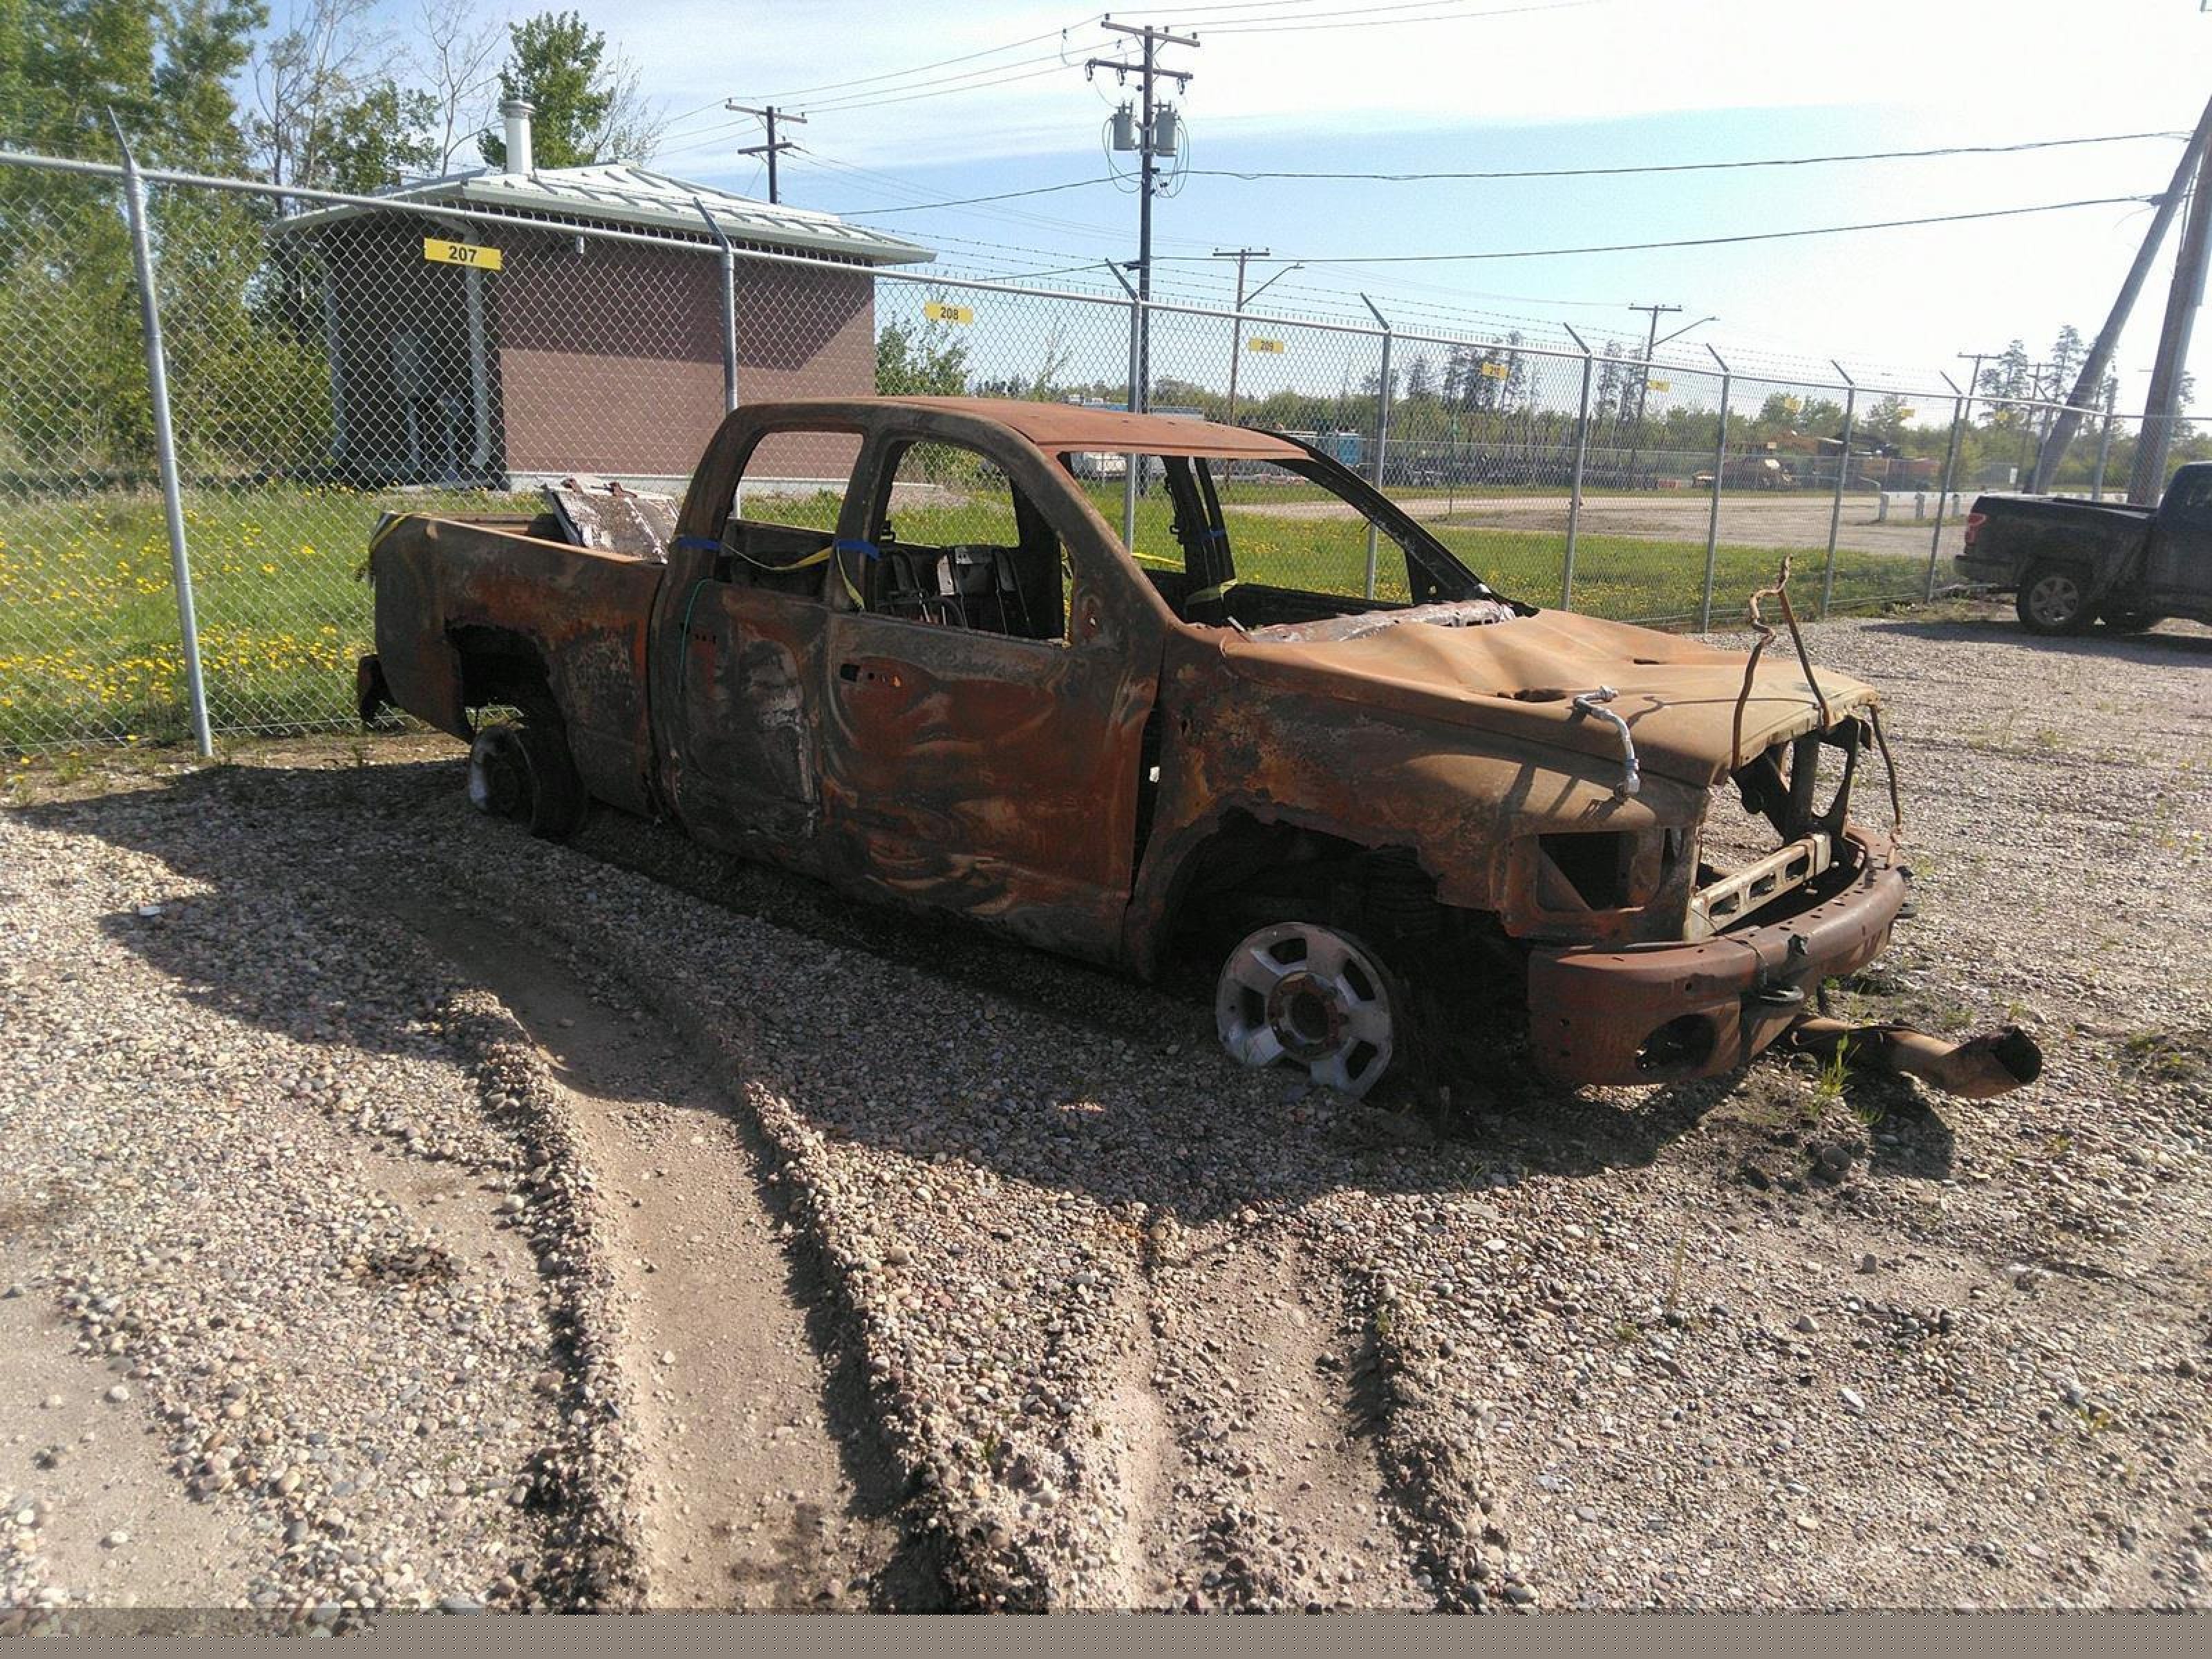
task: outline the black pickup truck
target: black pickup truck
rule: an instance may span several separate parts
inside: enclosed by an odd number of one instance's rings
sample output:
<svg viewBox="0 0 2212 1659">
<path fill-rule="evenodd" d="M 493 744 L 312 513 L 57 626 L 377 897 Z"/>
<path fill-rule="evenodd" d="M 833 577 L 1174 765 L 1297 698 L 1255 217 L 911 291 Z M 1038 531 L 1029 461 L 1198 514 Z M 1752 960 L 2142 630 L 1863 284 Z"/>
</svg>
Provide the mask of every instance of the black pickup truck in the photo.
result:
<svg viewBox="0 0 2212 1659">
<path fill-rule="evenodd" d="M 2197 463 L 2179 469 L 2158 507 L 2018 495 L 1985 495 L 1978 499 L 1966 520 L 1964 549 L 1954 562 L 1962 580 L 2015 592 L 2017 616 L 2028 632 L 2044 635 L 2081 633 L 2095 620 L 2118 632 L 2140 632 L 2172 616 L 2212 623 L 2212 463 Z"/>
</svg>

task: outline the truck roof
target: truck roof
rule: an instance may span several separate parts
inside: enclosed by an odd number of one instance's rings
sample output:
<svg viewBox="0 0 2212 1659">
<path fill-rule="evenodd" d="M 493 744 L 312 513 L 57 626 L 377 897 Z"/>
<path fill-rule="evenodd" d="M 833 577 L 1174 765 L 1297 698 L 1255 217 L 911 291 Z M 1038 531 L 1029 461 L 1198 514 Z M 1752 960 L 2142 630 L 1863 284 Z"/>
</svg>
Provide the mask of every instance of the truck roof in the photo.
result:
<svg viewBox="0 0 2212 1659">
<path fill-rule="evenodd" d="M 1291 442 L 1268 433 L 1178 416 L 1131 413 L 1068 404 L 973 398 L 908 396 L 861 398 L 779 400 L 779 408 L 796 412 L 810 409 L 852 414 L 858 410 L 893 407 L 952 413 L 991 422 L 1022 435 L 1047 453 L 1121 453 L 1274 461 L 1307 459 L 1305 452 Z"/>
</svg>

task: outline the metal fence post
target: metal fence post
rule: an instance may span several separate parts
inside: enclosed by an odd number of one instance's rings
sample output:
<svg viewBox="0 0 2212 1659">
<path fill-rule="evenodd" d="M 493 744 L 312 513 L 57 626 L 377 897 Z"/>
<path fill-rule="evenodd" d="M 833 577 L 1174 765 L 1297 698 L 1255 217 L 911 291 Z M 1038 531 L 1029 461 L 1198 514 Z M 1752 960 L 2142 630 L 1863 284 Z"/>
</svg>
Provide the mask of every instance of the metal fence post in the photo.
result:
<svg viewBox="0 0 2212 1659">
<path fill-rule="evenodd" d="M 693 201 L 719 247 L 722 325 L 723 330 L 722 349 L 726 414 L 735 411 L 738 405 L 738 373 L 734 252 L 726 232 L 700 198 L 695 196 Z"/>
<path fill-rule="evenodd" d="M 148 227 L 145 189 L 131 147 L 112 111 L 108 113 L 123 154 L 126 200 L 158 459 L 194 738 L 198 756 L 211 759 L 213 753 L 166 374 L 166 363 Z"/>
<path fill-rule="evenodd" d="M 1141 301 L 1135 289 L 1118 265 L 1109 261 L 1108 268 L 1124 289 L 1129 304 L 1129 331 L 1127 411 L 1138 413 L 1142 343 Z M 1133 556 L 1136 550 L 1137 475 L 1143 459 L 1133 453 L 1124 456 L 1125 475 L 1123 497 L 1122 534 L 1124 545 Z"/>
<path fill-rule="evenodd" d="M 1951 490 L 1964 422 L 1972 399 L 1963 393 L 1947 372 L 1942 376 L 1954 393 L 1954 419 L 1949 436 L 1936 505 L 1936 523 L 1931 537 L 1924 595 L 1925 600 L 1933 601 L 1936 586 L 1936 570 L 1945 511 Z"/>
<path fill-rule="evenodd" d="M 1589 405 L 1593 379 L 1593 355 L 1589 345 L 1571 325 L 1563 325 L 1583 354 L 1579 405 L 1577 413 L 1563 569 L 1560 609 L 1571 609 L 1580 514 L 1586 462 Z"/>
<path fill-rule="evenodd" d="M 1839 523 L 1850 462 L 1850 448 L 1855 418 L 1856 384 L 1838 360 L 1831 362 L 1845 383 L 1847 392 L 1841 443 L 1828 532 L 1820 617 L 1826 620 L 1831 611 L 1835 575 Z"/>
<path fill-rule="evenodd" d="M 2117 380 L 2107 384 L 2106 407 L 2101 425 L 2096 465 L 2091 495 L 2092 501 L 2102 501 L 2111 445 L 2116 402 Z"/>
<path fill-rule="evenodd" d="M 1392 325 L 1366 295 L 1361 294 L 1363 301 L 1382 329 L 1380 369 L 1378 380 L 1376 438 L 1371 481 L 1378 493 L 1383 491 L 1392 401 Z M 1376 595 L 1378 552 L 1378 532 L 1371 520 L 1366 532 L 1364 596 L 1371 600 Z"/>
<path fill-rule="evenodd" d="M 1717 549 L 1723 486 L 1728 453 L 1728 425 L 1731 374 L 1728 364 L 1710 344 L 1706 348 L 1721 370 L 1721 386 L 1713 477 L 1699 617 L 1699 633 L 1710 633 L 1717 569 Z"/>
</svg>

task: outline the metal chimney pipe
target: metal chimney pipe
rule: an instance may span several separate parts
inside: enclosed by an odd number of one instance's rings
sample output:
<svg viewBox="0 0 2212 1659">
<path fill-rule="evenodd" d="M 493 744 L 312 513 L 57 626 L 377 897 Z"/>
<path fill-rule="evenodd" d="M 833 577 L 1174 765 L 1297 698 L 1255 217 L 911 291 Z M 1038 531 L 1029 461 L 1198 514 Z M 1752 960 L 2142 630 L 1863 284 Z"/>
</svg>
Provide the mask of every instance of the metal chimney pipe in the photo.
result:
<svg viewBox="0 0 2212 1659">
<path fill-rule="evenodd" d="M 507 173 L 535 176 L 531 118 L 535 106 L 525 99 L 511 98 L 502 100 L 500 108 L 505 126 L 504 130 Z"/>
</svg>

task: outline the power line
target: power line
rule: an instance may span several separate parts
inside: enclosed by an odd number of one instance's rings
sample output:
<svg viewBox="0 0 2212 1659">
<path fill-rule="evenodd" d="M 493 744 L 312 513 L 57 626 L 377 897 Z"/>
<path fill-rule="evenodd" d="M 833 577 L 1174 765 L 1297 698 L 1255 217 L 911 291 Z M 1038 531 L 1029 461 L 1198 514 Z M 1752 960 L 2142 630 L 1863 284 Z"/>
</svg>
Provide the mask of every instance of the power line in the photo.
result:
<svg viewBox="0 0 2212 1659">
<path fill-rule="evenodd" d="M 943 208 L 959 207 L 1064 191 L 1069 190 L 1118 182 L 1112 175 L 1075 180 L 974 198 L 916 203 L 908 205 L 840 211 L 836 216 L 847 218 L 927 210 Z"/>
<path fill-rule="evenodd" d="M 910 76 L 998 54 L 1056 38 L 1063 40 L 1070 33 L 1099 20 L 1100 14 L 1091 14 L 1064 27 L 993 47 L 902 70 L 872 76 L 779 91 L 768 96 L 787 101 L 805 94 L 837 91 L 850 88 L 875 85 L 887 81 L 903 80 Z"/>
<path fill-rule="evenodd" d="M 2133 195 L 1861 223 L 1635 243 L 1542 249 L 1426 254 L 1351 256 L 1301 256 L 1307 264 L 1357 265 L 1447 263 L 1541 258 L 1736 244 L 2035 215 L 2095 206 L 2143 204 L 2156 198 Z M 1184 260 L 1200 256 L 1170 255 L 1162 258 Z"/>
<path fill-rule="evenodd" d="M 1555 0 L 1551 3 L 1469 10 L 1455 0 L 1408 0 L 1408 3 L 1356 8 L 1347 10 L 1310 15 L 1316 19 L 1341 19 L 1346 21 L 1310 21 L 1286 13 L 1282 21 L 1266 19 L 1236 20 L 1210 26 L 1202 18 L 1184 26 L 1207 28 L 1212 33 L 1273 33 L 1377 27 L 1423 23 L 1468 21 L 1571 9 L 1614 3 L 1611 0 Z M 1383 16 L 1377 14 L 1415 9 L 1417 6 L 1450 8 L 1427 11 L 1420 16 Z"/>
<path fill-rule="evenodd" d="M 2154 139 L 2186 140 L 2189 133 L 2163 131 L 2029 141 L 2008 144 L 1947 146 L 1918 149 L 1680 163 L 1521 170 L 1388 172 L 1249 169 L 1192 169 L 1193 176 L 1231 178 L 1244 180 L 1281 179 L 1396 182 L 1527 179 L 1679 173 L 1790 167 L 1978 155 L 1996 155 Z"/>
<path fill-rule="evenodd" d="M 809 102 L 802 106 L 810 113 L 832 112 L 855 108 L 872 109 L 975 91 L 1054 76 L 1073 65 L 1063 63 L 1054 55 L 1052 62 L 1045 67 L 979 80 L 952 77 L 964 81 L 961 85 L 938 85 L 935 90 L 915 90 L 896 96 L 859 95 L 825 103 Z M 917 87 L 927 87 L 933 83 L 918 82 Z"/>
</svg>

